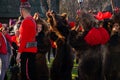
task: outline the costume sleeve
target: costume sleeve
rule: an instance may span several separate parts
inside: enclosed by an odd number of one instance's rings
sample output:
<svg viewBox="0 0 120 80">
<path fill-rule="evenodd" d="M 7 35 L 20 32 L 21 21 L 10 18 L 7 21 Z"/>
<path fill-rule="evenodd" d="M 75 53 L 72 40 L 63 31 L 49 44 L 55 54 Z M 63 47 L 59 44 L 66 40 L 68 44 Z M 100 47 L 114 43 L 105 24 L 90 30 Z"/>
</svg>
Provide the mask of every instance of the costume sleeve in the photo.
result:
<svg viewBox="0 0 120 80">
<path fill-rule="evenodd" d="M 12 42 L 12 37 L 8 34 L 5 35 L 5 36 L 8 41 L 8 43 L 9 41 L 11 45 L 13 41 Z"/>
</svg>

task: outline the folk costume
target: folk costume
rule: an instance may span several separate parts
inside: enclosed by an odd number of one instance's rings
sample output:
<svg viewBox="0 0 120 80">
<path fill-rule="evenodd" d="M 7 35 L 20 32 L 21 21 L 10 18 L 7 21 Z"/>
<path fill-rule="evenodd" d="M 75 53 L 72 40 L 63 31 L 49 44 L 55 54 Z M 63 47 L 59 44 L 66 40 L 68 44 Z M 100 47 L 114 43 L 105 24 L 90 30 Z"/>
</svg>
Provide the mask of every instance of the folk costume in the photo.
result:
<svg viewBox="0 0 120 80">
<path fill-rule="evenodd" d="M 51 46 L 50 43 L 50 42 L 47 31 L 48 31 L 48 26 L 47 26 L 45 21 L 44 20 L 40 18 L 39 13 L 35 13 L 34 16 L 35 22 L 36 20 L 37 28 L 36 40 L 37 42 L 37 48 L 38 50 L 36 56 L 36 69 L 35 67 L 36 73 L 36 80 L 49 80 L 49 69 L 47 64 L 46 55 L 48 51 L 49 51 Z"/>
</svg>

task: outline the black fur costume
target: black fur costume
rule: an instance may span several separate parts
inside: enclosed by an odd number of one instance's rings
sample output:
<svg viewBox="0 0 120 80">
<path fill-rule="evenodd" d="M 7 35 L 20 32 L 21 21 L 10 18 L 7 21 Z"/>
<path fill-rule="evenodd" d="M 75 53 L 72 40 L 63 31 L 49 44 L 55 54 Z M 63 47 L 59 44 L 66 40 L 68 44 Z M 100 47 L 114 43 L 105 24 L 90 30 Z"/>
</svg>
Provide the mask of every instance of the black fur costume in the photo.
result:
<svg viewBox="0 0 120 80">
<path fill-rule="evenodd" d="M 42 25 L 42 31 L 37 34 L 36 38 L 37 44 L 37 48 L 38 50 L 36 56 L 36 70 L 35 68 L 36 72 L 35 75 L 36 73 L 36 79 L 34 80 L 49 80 L 49 71 L 47 63 L 46 56 L 47 52 L 49 51 L 51 46 L 49 37 L 48 36 L 48 32 L 47 34 L 48 28 L 47 30 L 48 27 L 44 21 L 41 19 L 39 17 L 37 21 L 36 19 L 36 23 Z M 37 13 L 36 16 L 38 17 Z"/>
<path fill-rule="evenodd" d="M 57 53 L 55 58 L 52 64 L 50 71 L 50 76 L 51 80 L 72 80 L 72 74 L 73 60 L 73 56 L 71 52 L 71 48 L 69 44 L 68 43 L 68 37 L 69 33 L 68 24 L 64 16 L 61 16 L 53 13 L 52 16 L 49 17 L 49 20 L 51 21 L 49 21 L 53 29 L 53 32 L 51 32 L 51 39 L 54 41 L 56 41 L 57 47 Z"/>
<path fill-rule="evenodd" d="M 118 27 L 119 27 L 117 31 L 116 32 L 114 31 L 113 30 L 114 27 L 112 26 L 111 33 L 111 37 L 109 43 L 109 53 L 107 61 L 107 65 L 106 68 L 107 66 L 106 71 L 106 80 L 120 80 L 120 15 L 120 11 L 116 13 L 117 12 L 115 12 L 112 19 L 113 21 L 113 25 L 116 23 L 119 25 Z"/>
<path fill-rule="evenodd" d="M 87 35 L 89 31 L 92 27 L 96 27 L 95 24 L 94 18 L 89 14 L 87 13 L 82 12 L 78 18 L 79 18 L 79 20 L 77 24 L 82 26 L 84 30 L 84 32 L 80 32 L 75 30 L 71 31 L 69 39 L 70 39 L 69 42 L 70 40 L 70 45 L 77 51 L 79 55 L 79 59 L 78 74 L 78 80 L 104 80 L 104 63 L 105 65 L 104 57 L 103 53 L 105 52 L 105 56 L 106 54 L 105 50 L 108 48 L 104 49 L 105 46 L 103 45 L 96 45 L 92 46 L 86 43 L 86 41 L 84 39 L 86 35 Z"/>
</svg>

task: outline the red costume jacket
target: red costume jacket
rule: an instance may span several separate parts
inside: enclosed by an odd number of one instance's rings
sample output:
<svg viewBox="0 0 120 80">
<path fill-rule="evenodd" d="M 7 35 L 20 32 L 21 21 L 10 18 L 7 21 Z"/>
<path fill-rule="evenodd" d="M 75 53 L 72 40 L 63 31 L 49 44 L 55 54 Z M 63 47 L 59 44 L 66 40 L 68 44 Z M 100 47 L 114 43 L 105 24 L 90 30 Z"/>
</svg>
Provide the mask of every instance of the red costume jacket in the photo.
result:
<svg viewBox="0 0 120 80">
<path fill-rule="evenodd" d="M 35 46 L 36 47 L 31 47 L 27 48 L 26 46 L 28 42 L 35 42 L 36 40 L 35 41 L 36 31 L 36 24 L 33 18 L 32 17 L 28 17 L 24 19 L 21 24 L 19 31 L 20 35 L 19 34 L 20 41 L 20 45 L 18 51 L 18 52 L 22 52 L 20 53 L 25 52 L 29 52 L 36 53 L 37 51 L 37 47 Z"/>
<path fill-rule="evenodd" d="M 14 35 L 14 36 L 11 37 L 13 42 L 17 44 L 18 47 L 19 45 L 19 38 L 18 37 Z"/>
<path fill-rule="evenodd" d="M 1 32 L 0 33 L 0 54 L 7 54 L 7 46 L 5 42 L 5 40 Z"/>
</svg>

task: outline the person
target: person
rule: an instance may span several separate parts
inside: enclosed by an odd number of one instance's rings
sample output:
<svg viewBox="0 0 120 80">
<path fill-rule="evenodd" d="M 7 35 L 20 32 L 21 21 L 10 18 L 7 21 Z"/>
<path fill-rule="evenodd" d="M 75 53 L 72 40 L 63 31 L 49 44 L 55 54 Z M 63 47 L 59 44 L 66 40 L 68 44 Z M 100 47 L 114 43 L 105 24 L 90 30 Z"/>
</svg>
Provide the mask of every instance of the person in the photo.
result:
<svg viewBox="0 0 120 80">
<path fill-rule="evenodd" d="M 11 36 L 12 41 L 12 45 L 13 49 L 12 47 L 13 55 L 11 56 L 10 65 L 11 71 L 16 64 L 17 64 L 16 61 L 17 52 L 19 44 L 19 31 L 17 29 L 15 32 L 15 35 Z"/>
<path fill-rule="evenodd" d="M 50 50 L 51 44 L 50 46 L 50 41 L 48 35 L 48 27 L 46 23 L 43 19 L 40 18 L 39 13 L 35 13 L 34 18 L 36 22 L 37 26 L 37 32 L 36 36 L 37 46 L 38 50 L 36 56 L 36 69 L 35 67 L 36 71 L 37 74 L 36 75 L 36 80 L 49 80 L 49 69 L 47 63 L 46 57 L 46 53 Z"/>
<path fill-rule="evenodd" d="M 20 63 L 21 65 L 21 80 L 36 80 L 35 77 L 35 71 L 34 73 L 35 69 L 34 71 L 35 67 L 35 56 L 37 52 L 37 44 L 35 39 L 36 35 L 36 25 L 35 21 L 32 16 L 30 12 L 31 12 L 31 6 L 28 1 L 23 1 L 21 0 L 20 11 L 21 16 L 25 19 L 21 22 L 21 24 L 19 30 L 19 43 L 20 41 L 19 46 L 20 44 L 18 51 L 16 59 L 17 63 Z"/>
<path fill-rule="evenodd" d="M 0 80 L 4 80 L 6 72 L 9 66 L 9 62 L 10 56 L 12 53 L 11 48 L 11 44 L 9 43 L 12 43 L 10 35 L 9 36 L 7 27 L 4 26 L 3 28 L 3 26 L 0 22 L 0 57 L 2 64 L 1 69 Z"/>
</svg>

